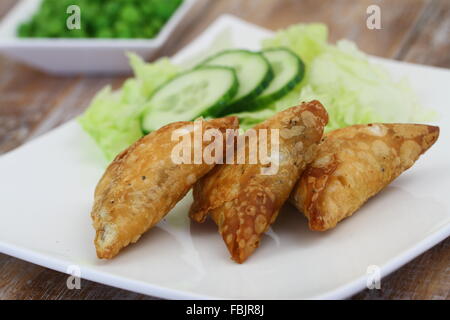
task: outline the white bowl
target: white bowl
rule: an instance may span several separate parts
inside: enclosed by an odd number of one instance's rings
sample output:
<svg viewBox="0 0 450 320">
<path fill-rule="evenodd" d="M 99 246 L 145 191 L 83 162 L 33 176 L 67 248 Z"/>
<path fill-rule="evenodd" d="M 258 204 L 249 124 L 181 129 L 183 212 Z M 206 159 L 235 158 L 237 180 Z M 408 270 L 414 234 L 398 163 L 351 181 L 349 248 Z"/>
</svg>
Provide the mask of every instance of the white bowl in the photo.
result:
<svg viewBox="0 0 450 320">
<path fill-rule="evenodd" d="M 18 38 L 16 32 L 18 26 L 31 17 L 38 8 L 41 0 L 23 0 L 14 7 L 0 23 L 0 52 L 12 58 L 47 72 L 58 74 L 106 74 L 125 73 L 131 71 L 125 53 L 127 51 L 132 51 L 147 59 L 151 58 L 166 42 L 176 27 L 180 23 L 197 0 L 185 0 L 154 39 L 94 39 L 90 38 L 82 39 L 52 38 Z"/>
</svg>

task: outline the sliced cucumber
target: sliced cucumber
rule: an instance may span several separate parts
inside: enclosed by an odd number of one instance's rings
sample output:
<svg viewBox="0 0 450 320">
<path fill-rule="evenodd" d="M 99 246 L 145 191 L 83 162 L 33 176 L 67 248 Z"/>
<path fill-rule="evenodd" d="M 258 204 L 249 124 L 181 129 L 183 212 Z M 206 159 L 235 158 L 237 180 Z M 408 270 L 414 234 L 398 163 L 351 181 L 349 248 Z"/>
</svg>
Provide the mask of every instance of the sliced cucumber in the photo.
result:
<svg viewBox="0 0 450 320">
<path fill-rule="evenodd" d="M 153 94 L 144 110 L 142 117 L 142 129 L 146 133 L 156 130 L 165 125 L 175 121 L 190 121 L 201 116 L 207 117 L 217 115 L 231 100 L 236 94 L 239 87 L 235 71 L 231 68 L 225 67 L 218 67 L 205 66 L 181 74 L 164 84 Z"/>
<path fill-rule="evenodd" d="M 300 83 L 304 76 L 304 69 L 305 69 L 303 61 L 294 53 L 290 50 L 285 48 L 276 48 L 272 49 L 268 49 L 261 52 L 269 62 L 274 73 L 274 78 L 269 85 L 254 101 L 250 109 L 252 110 L 261 108 L 268 104 L 281 98 L 289 92 L 299 83 Z"/>
<path fill-rule="evenodd" d="M 201 64 L 202 66 L 207 65 L 211 66 L 215 65 L 220 66 L 230 67 L 235 69 L 239 84 L 239 88 L 237 94 L 226 108 L 221 114 L 222 115 L 243 111 L 246 109 L 246 104 L 248 103 L 260 94 L 269 84 L 273 78 L 273 72 L 268 61 L 261 53 L 244 50 L 225 50 L 209 58 Z"/>
</svg>

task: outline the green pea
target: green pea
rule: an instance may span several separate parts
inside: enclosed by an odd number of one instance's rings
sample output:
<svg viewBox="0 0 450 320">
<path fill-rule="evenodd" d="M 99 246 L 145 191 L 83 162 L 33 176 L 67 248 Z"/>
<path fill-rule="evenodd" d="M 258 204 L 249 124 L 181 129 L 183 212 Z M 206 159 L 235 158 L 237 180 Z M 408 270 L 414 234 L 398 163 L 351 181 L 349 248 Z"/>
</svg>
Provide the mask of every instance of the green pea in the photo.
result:
<svg viewBox="0 0 450 320">
<path fill-rule="evenodd" d="M 31 28 L 31 24 L 29 23 L 24 23 L 20 25 L 18 29 L 18 36 L 21 37 L 28 37 L 32 35 Z"/>
<path fill-rule="evenodd" d="M 173 14 L 183 0 L 70 0 L 43 0 L 38 10 L 30 20 L 20 25 L 17 30 L 18 36 L 23 37 L 29 36 L 44 37 L 94 37 L 149 38 L 154 37 Z M 66 10 L 69 5 L 78 5 L 81 10 L 81 18 L 82 30 L 68 30 L 66 27 L 66 21 L 68 17 Z"/>
<path fill-rule="evenodd" d="M 122 9 L 120 17 L 122 21 L 129 22 L 134 22 L 139 21 L 140 15 L 139 11 L 133 6 L 131 5 L 127 5 Z"/>
<path fill-rule="evenodd" d="M 114 17 L 115 16 L 119 13 L 120 8 L 120 4 L 116 1 L 108 1 L 104 7 L 104 13 L 110 17 Z"/>
<path fill-rule="evenodd" d="M 100 29 L 95 35 L 96 37 L 101 38 L 113 38 L 114 36 L 113 32 L 110 29 L 106 28 L 104 29 Z"/>
</svg>

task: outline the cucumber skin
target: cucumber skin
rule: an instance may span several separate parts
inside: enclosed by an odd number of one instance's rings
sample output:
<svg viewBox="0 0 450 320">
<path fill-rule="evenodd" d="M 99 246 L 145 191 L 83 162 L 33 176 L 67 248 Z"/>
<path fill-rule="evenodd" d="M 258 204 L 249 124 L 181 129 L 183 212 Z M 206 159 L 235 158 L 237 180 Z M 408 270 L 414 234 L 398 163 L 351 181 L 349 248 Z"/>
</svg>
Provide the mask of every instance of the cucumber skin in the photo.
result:
<svg viewBox="0 0 450 320">
<path fill-rule="evenodd" d="M 268 60 L 264 57 L 262 53 L 249 50 L 241 49 L 228 49 L 219 52 L 207 58 L 202 62 L 198 64 L 195 68 L 201 68 L 210 61 L 221 55 L 229 53 L 240 53 L 238 52 L 246 53 L 259 54 L 268 66 L 268 70 L 265 76 L 259 85 L 251 92 L 237 101 L 230 104 L 224 108 L 223 112 L 217 114 L 217 116 L 225 116 L 227 115 L 245 111 L 248 111 L 248 105 L 267 88 L 274 77 L 274 73 Z"/>
<path fill-rule="evenodd" d="M 272 48 L 261 51 L 263 52 L 283 50 L 288 52 L 294 56 L 298 60 L 297 76 L 291 80 L 288 84 L 279 90 L 270 95 L 263 97 L 258 97 L 254 100 L 253 100 L 249 106 L 249 111 L 254 111 L 259 110 L 265 108 L 269 104 L 281 98 L 294 89 L 296 85 L 300 83 L 303 80 L 305 72 L 305 65 L 302 59 L 297 55 L 289 49 L 282 47 L 278 48 Z"/>
<path fill-rule="evenodd" d="M 226 108 L 228 104 L 234 97 L 237 93 L 239 88 L 239 84 L 238 79 L 236 73 L 234 69 L 229 67 L 209 66 L 204 66 L 200 69 L 207 68 L 212 68 L 214 69 L 219 68 L 226 69 L 232 72 L 233 78 L 233 84 L 230 88 L 213 106 L 206 110 L 198 116 L 191 120 L 193 120 L 199 116 L 208 117 L 218 117 L 221 112 Z"/>
<path fill-rule="evenodd" d="M 196 116 L 192 119 L 182 121 L 193 121 L 200 117 L 217 117 L 219 112 L 226 107 L 228 103 L 236 94 L 238 90 L 239 86 L 235 70 L 233 68 L 220 66 L 199 66 L 182 72 L 174 77 L 170 79 L 162 84 L 152 93 L 147 101 L 147 103 L 151 101 L 152 97 L 162 88 L 169 83 L 177 78 L 189 73 L 193 72 L 199 69 L 199 68 L 204 69 L 204 68 L 211 69 L 218 69 L 216 68 L 225 69 L 231 71 L 233 78 L 233 84 L 230 88 L 212 107 Z M 139 121 L 141 129 L 144 134 L 145 135 L 158 129 L 150 130 L 145 129 L 144 125 L 145 117 L 150 108 L 144 108 L 139 117 Z"/>
<path fill-rule="evenodd" d="M 230 114 L 241 112 L 250 111 L 251 109 L 250 107 L 252 102 L 256 98 L 267 88 L 274 77 L 274 73 L 269 63 L 269 68 L 267 73 L 265 77 L 257 88 L 251 92 L 251 93 L 237 101 L 227 106 L 219 116 L 224 116 Z M 266 61 L 268 63 L 267 59 L 261 55 Z"/>
</svg>

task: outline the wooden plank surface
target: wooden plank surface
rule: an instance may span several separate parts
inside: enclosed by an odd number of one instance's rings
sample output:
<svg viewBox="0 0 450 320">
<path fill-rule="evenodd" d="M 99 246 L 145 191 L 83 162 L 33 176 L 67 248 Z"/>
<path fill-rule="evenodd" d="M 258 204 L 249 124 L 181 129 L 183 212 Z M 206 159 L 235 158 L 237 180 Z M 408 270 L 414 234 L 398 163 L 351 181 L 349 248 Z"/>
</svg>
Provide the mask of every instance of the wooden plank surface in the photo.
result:
<svg viewBox="0 0 450 320">
<path fill-rule="evenodd" d="M 170 44 L 161 51 L 161 55 L 172 55 L 198 35 L 221 14 L 230 13 L 256 24 L 274 30 L 299 22 L 325 22 L 329 25 L 331 42 L 344 37 L 355 41 L 361 49 L 373 55 L 450 68 L 450 1 L 444 0 L 224 0 L 203 0 L 201 13 L 191 18 L 191 23 L 177 32 Z M 77 77 L 65 78 L 51 76 L 22 65 L 0 56 L 0 155 L 76 116 L 84 110 L 96 91 L 108 83 L 116 87 L 123 83 L 124 77 Z M 81 290 L 68 290 L 66 286 L 67 275 L 0 254 L 0 299 L 153 299 L 146 296 L 82 280 Z M 356 299 L 450 299 L 450 238 L 441 243 L 382 280 L 381 290 L 364 290 L 352 298 Z M 369 30 L 366 26 L 366 9 L 372 3 L 381 7 L 382 30 Z M 14 5 L 15 0 L 1 0 L 0 5 L 0 18 Z"/>
</svg>

